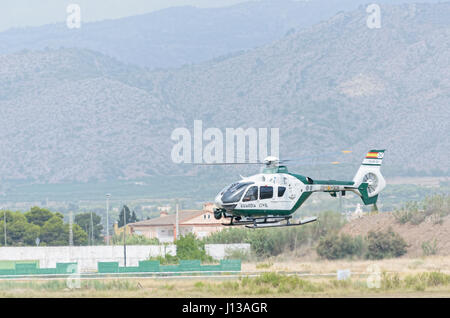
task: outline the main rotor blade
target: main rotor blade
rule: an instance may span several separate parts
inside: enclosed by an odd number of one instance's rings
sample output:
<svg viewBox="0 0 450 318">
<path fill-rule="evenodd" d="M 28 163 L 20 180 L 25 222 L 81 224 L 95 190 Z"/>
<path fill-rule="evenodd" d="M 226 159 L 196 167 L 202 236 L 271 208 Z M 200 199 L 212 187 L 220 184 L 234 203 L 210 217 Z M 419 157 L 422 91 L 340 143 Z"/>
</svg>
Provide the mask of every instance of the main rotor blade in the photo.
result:
<svg viewBox="0 0 450 318">
<path fill-rule="evenodd" d="M 260 165 L 265 163 L 259 162 L 247 162 L 241 163 L 237 162 L 239 163 L 191 163 L 194 165 L 210 166 L 214 166 L 231 165 Z"/>
<path fill-rule="evenodd" d="M 343 154 L 348 154 L 352 152 L 351 150 L 340 150 L 342 151 L 337 151 L 322 153 L 315 154 L 313 155 L 303 156 L 295 158 L 288 158 L 280 160 L 281 161 L 289 162 L 302 160 L 312 158 L 322 157 L 329 156 L 335 156 Z"/>
<path fill-rule="evenodd" d="M 349 162 L 331 161 L 320 161 L 314 162 L 308 161 L 310 162 L 291 162 L 293 167 L 294 166 L 301 165 L 301 166 L 310 165 L 350 165 L 354 164 Z"/>
</svg>

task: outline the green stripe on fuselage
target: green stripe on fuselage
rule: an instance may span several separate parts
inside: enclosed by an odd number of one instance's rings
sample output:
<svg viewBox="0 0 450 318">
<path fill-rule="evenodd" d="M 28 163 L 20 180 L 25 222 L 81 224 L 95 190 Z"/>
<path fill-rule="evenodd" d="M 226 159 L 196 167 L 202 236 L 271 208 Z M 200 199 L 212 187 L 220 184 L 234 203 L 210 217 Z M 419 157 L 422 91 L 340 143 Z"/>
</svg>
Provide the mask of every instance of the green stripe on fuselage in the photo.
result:
<svg viewBox="0 0 450 318">
<path fill-rule="evenodd" d="M 346 181 L 328 180 L 314 180 L 313 184 L 326 185 L 346 185 L 350 186 L 355 184 L 354 183 L 353 181 Z"/>
<path fill-rule="evenodd" d="M 309 197 L 312 193 L 313 192 L 303 192 L 303 193 L 299 198 L 293 208 L 289 210 L 284 210 L 262 209 L 236 209 L 232 211 L 232 214 L 236 216 L 265 216 L 269 215 L 280 216 L 287 216 L 295 212 Z"/>
<path fill-rule="evenodd" d="M 305 184 L 310 184 L 329 185 L 345 185 L 350 186 L 354 185 L 354 182 L 352 181 L 346 181 L 328 180 L 317 180 L 309 179 L 312 180 L 312 183 L 309 183 L 307 178 L 305 176 L 294 174 L 291 173 L 290 175 L 296 178 Z"/>
</svg>

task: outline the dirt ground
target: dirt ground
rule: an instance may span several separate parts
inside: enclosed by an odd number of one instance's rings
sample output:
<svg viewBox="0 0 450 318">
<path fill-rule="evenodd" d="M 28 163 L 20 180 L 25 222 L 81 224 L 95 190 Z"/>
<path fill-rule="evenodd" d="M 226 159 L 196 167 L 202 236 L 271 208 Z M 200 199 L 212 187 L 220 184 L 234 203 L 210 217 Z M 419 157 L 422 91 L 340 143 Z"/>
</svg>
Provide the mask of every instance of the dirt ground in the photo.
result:
<svg viewBox="0 0 450 318">
<path fill-rule="evenodd" d="M 360 235 L 365 236 L 370 231 L 385 231 L 390 227 L 402 237 L 409 244 L 408 251 L 405 257 L 419 257 L 423 255 L 422 245 L 425 241 L 432 243 L 436 239 L 437 255 L 450 255 L 450 215 L 443 218 L 442 224 L 434 224 L 431 218 L 427 218 L 425 221 L 418 225 L 414 225 L 409 223 L 405 224 L 401 224 L 396 221 L 392 213 L 385 212 L 372 215 L 367 215 L 349 222 L 342 228 L 341 233 L 349 234 L 353 236 Z"/>
</svg>

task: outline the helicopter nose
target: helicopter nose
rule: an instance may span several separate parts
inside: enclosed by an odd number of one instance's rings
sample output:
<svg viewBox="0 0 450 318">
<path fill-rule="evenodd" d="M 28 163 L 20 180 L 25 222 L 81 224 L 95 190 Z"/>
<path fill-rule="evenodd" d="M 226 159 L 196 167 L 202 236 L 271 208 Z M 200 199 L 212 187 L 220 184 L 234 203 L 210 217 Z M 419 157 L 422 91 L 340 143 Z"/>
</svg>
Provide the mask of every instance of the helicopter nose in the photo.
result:
<svg viewBox="0 0 450 318">
<path fill-rule="evenodd" d="M 215 199 L 215 205 L 219 207 L 222 207 L 223 203 L 221 199 L 221 195 L 219 194 L 218 194 Z"/>
</svg>

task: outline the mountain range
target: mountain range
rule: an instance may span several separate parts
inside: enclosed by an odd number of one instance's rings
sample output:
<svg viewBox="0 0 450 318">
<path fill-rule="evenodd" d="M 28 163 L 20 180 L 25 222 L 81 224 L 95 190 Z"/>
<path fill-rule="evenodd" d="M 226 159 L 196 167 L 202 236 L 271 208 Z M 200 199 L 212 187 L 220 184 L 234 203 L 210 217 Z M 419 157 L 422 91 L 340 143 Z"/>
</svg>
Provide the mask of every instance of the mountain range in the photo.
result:
<svg viewBox="0 0 450 318">
<path fill-rule="evenodd" d="M 250 49 L 276 41 L 287 33 L 291 33 L 329 19 L 338 12 L 353 10 L 361 6 L 367 7 L 367 0 L 318 0 L 306 1 L 284 0 L 263 0 L 245 2 L 240 4 L 217 8 L 199 8 L 191 6 L 173 7 L 149 13 L 125 18 L 86 23 L 82 21 L 81 28 L 69 29 L 65 23 L 57 23 L 36 27 L 13 28 L 0 33 L 0 54 L 14 53 L 23 50 L 35 50 L 67 48 L 76 48 L 93 50 L 115 58 L 123 63 L 156 68 L 173 68 L 188 64 L 194 64 L 232 53 Z M 413 2 L 413 0 L 378 0 L 378 4 L 390 4 L 406 2 Z M 431 3 L 439 0 L 426 0 Z"/>
<path fill-rule="evenodd" d="M 170 153 L 174 143 L 170 138 L 174 128 L 185 127 L 192 131 L 193 120 L 202 120 L 205 127 L 280 128 L 280 153 L 283 157 L 302 156 L 350 148 L 354 151 L 347 159 L 357 166 L 368 149 L 387 148 L 384 171 L 389 175 L 414 174 L 448 174 L 450 150 L 450 111 L 450 3 L 427 4 L 381 5 L 382 21 L 381 28 L 371 30 L 366 23 L 368 14 L 364 5 L 353 11 L 340 12 L 329 19 L 288 33 L 264 44 L 255 40 L 249 47 L 207 60 L 212 55 L 198 56 L 198 61 L 189 59 L 189 64 L 176 59 L 156 64 L 157 57 L 137 59 L 138 63 L 131 64 L 132 57 L 117 57 L 114 48 L 99 53 L 94 48 L 40 48 L 31 43 L 27 50 L 11 53 L 4 45 L 0 47 L 0 110 L 0 174 L 2 180 L 26 180 L 45 183 L 86 182 L 110 179 L 136 179 L 159 174 L 180 175 L 195 174 L 199 168 L 171 163 Z M 5 43 L 5 36 L 12 36 L 11 31 L 0 34 L 0 43 Z M 171 66 L 167 69 L 154 69 L 154 65 Z"/>
</svg>

